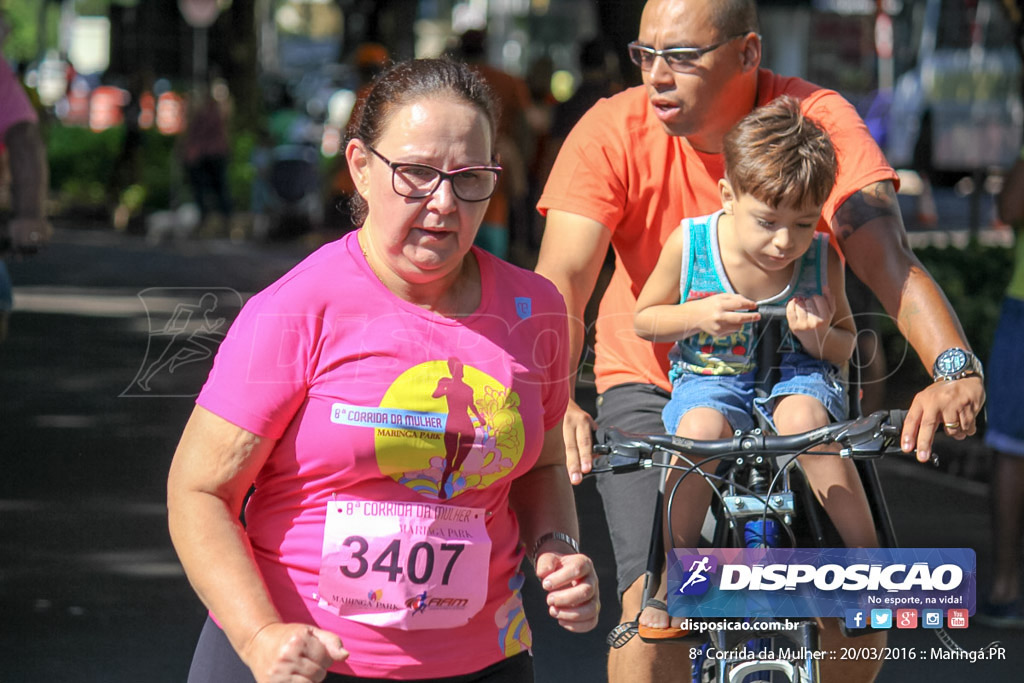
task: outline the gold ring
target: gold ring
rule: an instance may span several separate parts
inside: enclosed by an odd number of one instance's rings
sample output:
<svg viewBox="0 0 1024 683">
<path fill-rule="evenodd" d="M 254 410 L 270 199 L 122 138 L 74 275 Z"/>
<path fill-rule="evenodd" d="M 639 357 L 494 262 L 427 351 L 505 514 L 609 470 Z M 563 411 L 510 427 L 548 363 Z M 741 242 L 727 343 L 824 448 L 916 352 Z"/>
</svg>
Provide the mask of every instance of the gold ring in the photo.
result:
<svg viewBox="0 0 1024 683">
<path fill-rule="evenodd" d="M 961 424 L 957 421 L 958 422 L 950 422 L 944 423 L 945 428 L 950 430 L 954 430 L 959 428 Z"/>
</svg>

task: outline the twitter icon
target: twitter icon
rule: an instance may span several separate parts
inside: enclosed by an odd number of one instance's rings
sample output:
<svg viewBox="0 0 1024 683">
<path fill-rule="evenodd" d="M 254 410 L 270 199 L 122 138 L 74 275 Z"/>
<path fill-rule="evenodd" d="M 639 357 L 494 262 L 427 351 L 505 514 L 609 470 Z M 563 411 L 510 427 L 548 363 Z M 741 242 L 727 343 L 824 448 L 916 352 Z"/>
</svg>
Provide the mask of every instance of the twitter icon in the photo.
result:
<svg viewBox="0 0 1024 683">
<path fill-rule="evenodd" d="M 892 612 L 888 609 L 871 609 L 871 626 L 876 629 L 888 629 L 892 628 Z"/>
</svg>

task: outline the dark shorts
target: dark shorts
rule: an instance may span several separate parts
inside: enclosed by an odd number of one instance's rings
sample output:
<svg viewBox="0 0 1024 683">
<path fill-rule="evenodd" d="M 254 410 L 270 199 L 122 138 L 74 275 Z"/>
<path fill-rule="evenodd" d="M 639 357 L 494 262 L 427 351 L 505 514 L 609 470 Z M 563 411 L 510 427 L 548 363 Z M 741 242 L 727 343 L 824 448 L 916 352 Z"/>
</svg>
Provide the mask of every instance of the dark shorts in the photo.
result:
<svg viewBox="0 0 1024 683">
<path fill-rule="evenodd" d="M 189 673 L 188 683 L 254 683 L 254 678 L 247 666 L 241 661 L 223 632 L 209 617 L 200 635 Z M 524 652 L 496 663 L 482 670 L 469 674 L 444 678 L 428 678 L 414 679 L 423 683 L 534 683 L 532 656 Z M 368 682 L 384 683 L 395 679 L 371 678 L 360 678 L 329 672 L 324 683 Z"/>
<path fill-rule="evenodd" d="M 1021 418 L 1020 389 L 1024 376 L 1024 348 L 1021 341 L 1024 337 L 1024 301 L 1006 296 L 1003 301 L 1000 316 L 986 370 L 987 396 L 986 406 L 987 416 L 985 443 L 1001 453 L 1024 457 L 1024 422 Z"/>
<path fill-rule="evenodd" d="M 657 494 L 662 478 L 662 471 L 659 467 L 626 474 L 598 474 L 596 485 L 602 499 L 616 562 L 617 585 L 619 596 L 645 572 L 655 517 L 657 505 Z M 663 434 L 662 412 L 670 397 L 669 393 L 655 385 L 637 384 L 625 384 L 610 388 L 597 398 L 597 421 L 600 426 L 614 426 L 622 430 L 636 433 Z"/>
</svg>

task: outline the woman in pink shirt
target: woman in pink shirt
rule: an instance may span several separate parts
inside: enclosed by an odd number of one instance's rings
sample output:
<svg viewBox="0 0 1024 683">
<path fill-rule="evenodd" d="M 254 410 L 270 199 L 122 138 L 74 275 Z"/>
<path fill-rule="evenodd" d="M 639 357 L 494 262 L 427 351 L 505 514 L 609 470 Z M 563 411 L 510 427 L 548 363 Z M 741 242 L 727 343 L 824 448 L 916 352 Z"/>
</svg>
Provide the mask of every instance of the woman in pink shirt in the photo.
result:
<svg viewBox="0 0 1024 683">
<path fill-rule="evenodd" d="M 224 341 L 173 459 L 168 486 L 170 530 L 183 567 L 211 615 L 200 638 L 189 679 L 194 682 L 359 680 L 532 681 L 531 633 L 522 613 L 520 560 L 528 554 L 546 593 L 549 612 L 569 631 L 589 631 L 598 621 L 597 582 L 591 560 L 578 552 L 576 511 L 565 467 L 561 422 L 568 400 L 568 328 L 563 301 L 551 283 L 471 246 L 498 178 L 493 107 L 487 90 L 465 66 L 444 60 L 417 60 L 392 66 L 374 82 L 345 153 L 358 194 L 355 212 L 363 227 L 317 251 L 246 305 Z M 242 526 L 238 521 L 244 498 L 252 486 Z"/>
</svg>

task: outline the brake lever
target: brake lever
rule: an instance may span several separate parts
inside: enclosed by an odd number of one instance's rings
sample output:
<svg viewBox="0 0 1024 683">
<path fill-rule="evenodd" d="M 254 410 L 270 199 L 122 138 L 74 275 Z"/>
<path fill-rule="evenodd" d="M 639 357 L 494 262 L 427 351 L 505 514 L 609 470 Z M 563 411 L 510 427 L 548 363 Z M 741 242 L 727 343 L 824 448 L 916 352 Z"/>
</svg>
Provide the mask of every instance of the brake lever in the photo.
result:
<svg viewBox="0 0 1024 683">
<path fill-rule="evenodd" d="M 596 455 L 601 456 L 606 465 L 592 468 L 593 472 L 605 472 L 622 473 L 635 471 L 649 467 L 653 464 L 653 460 L 650 456 L 652 449 L 650 445 L 642 442 L 610 443 L 606 442 L 593 445 L 591 451 Z"/>
</svg>

